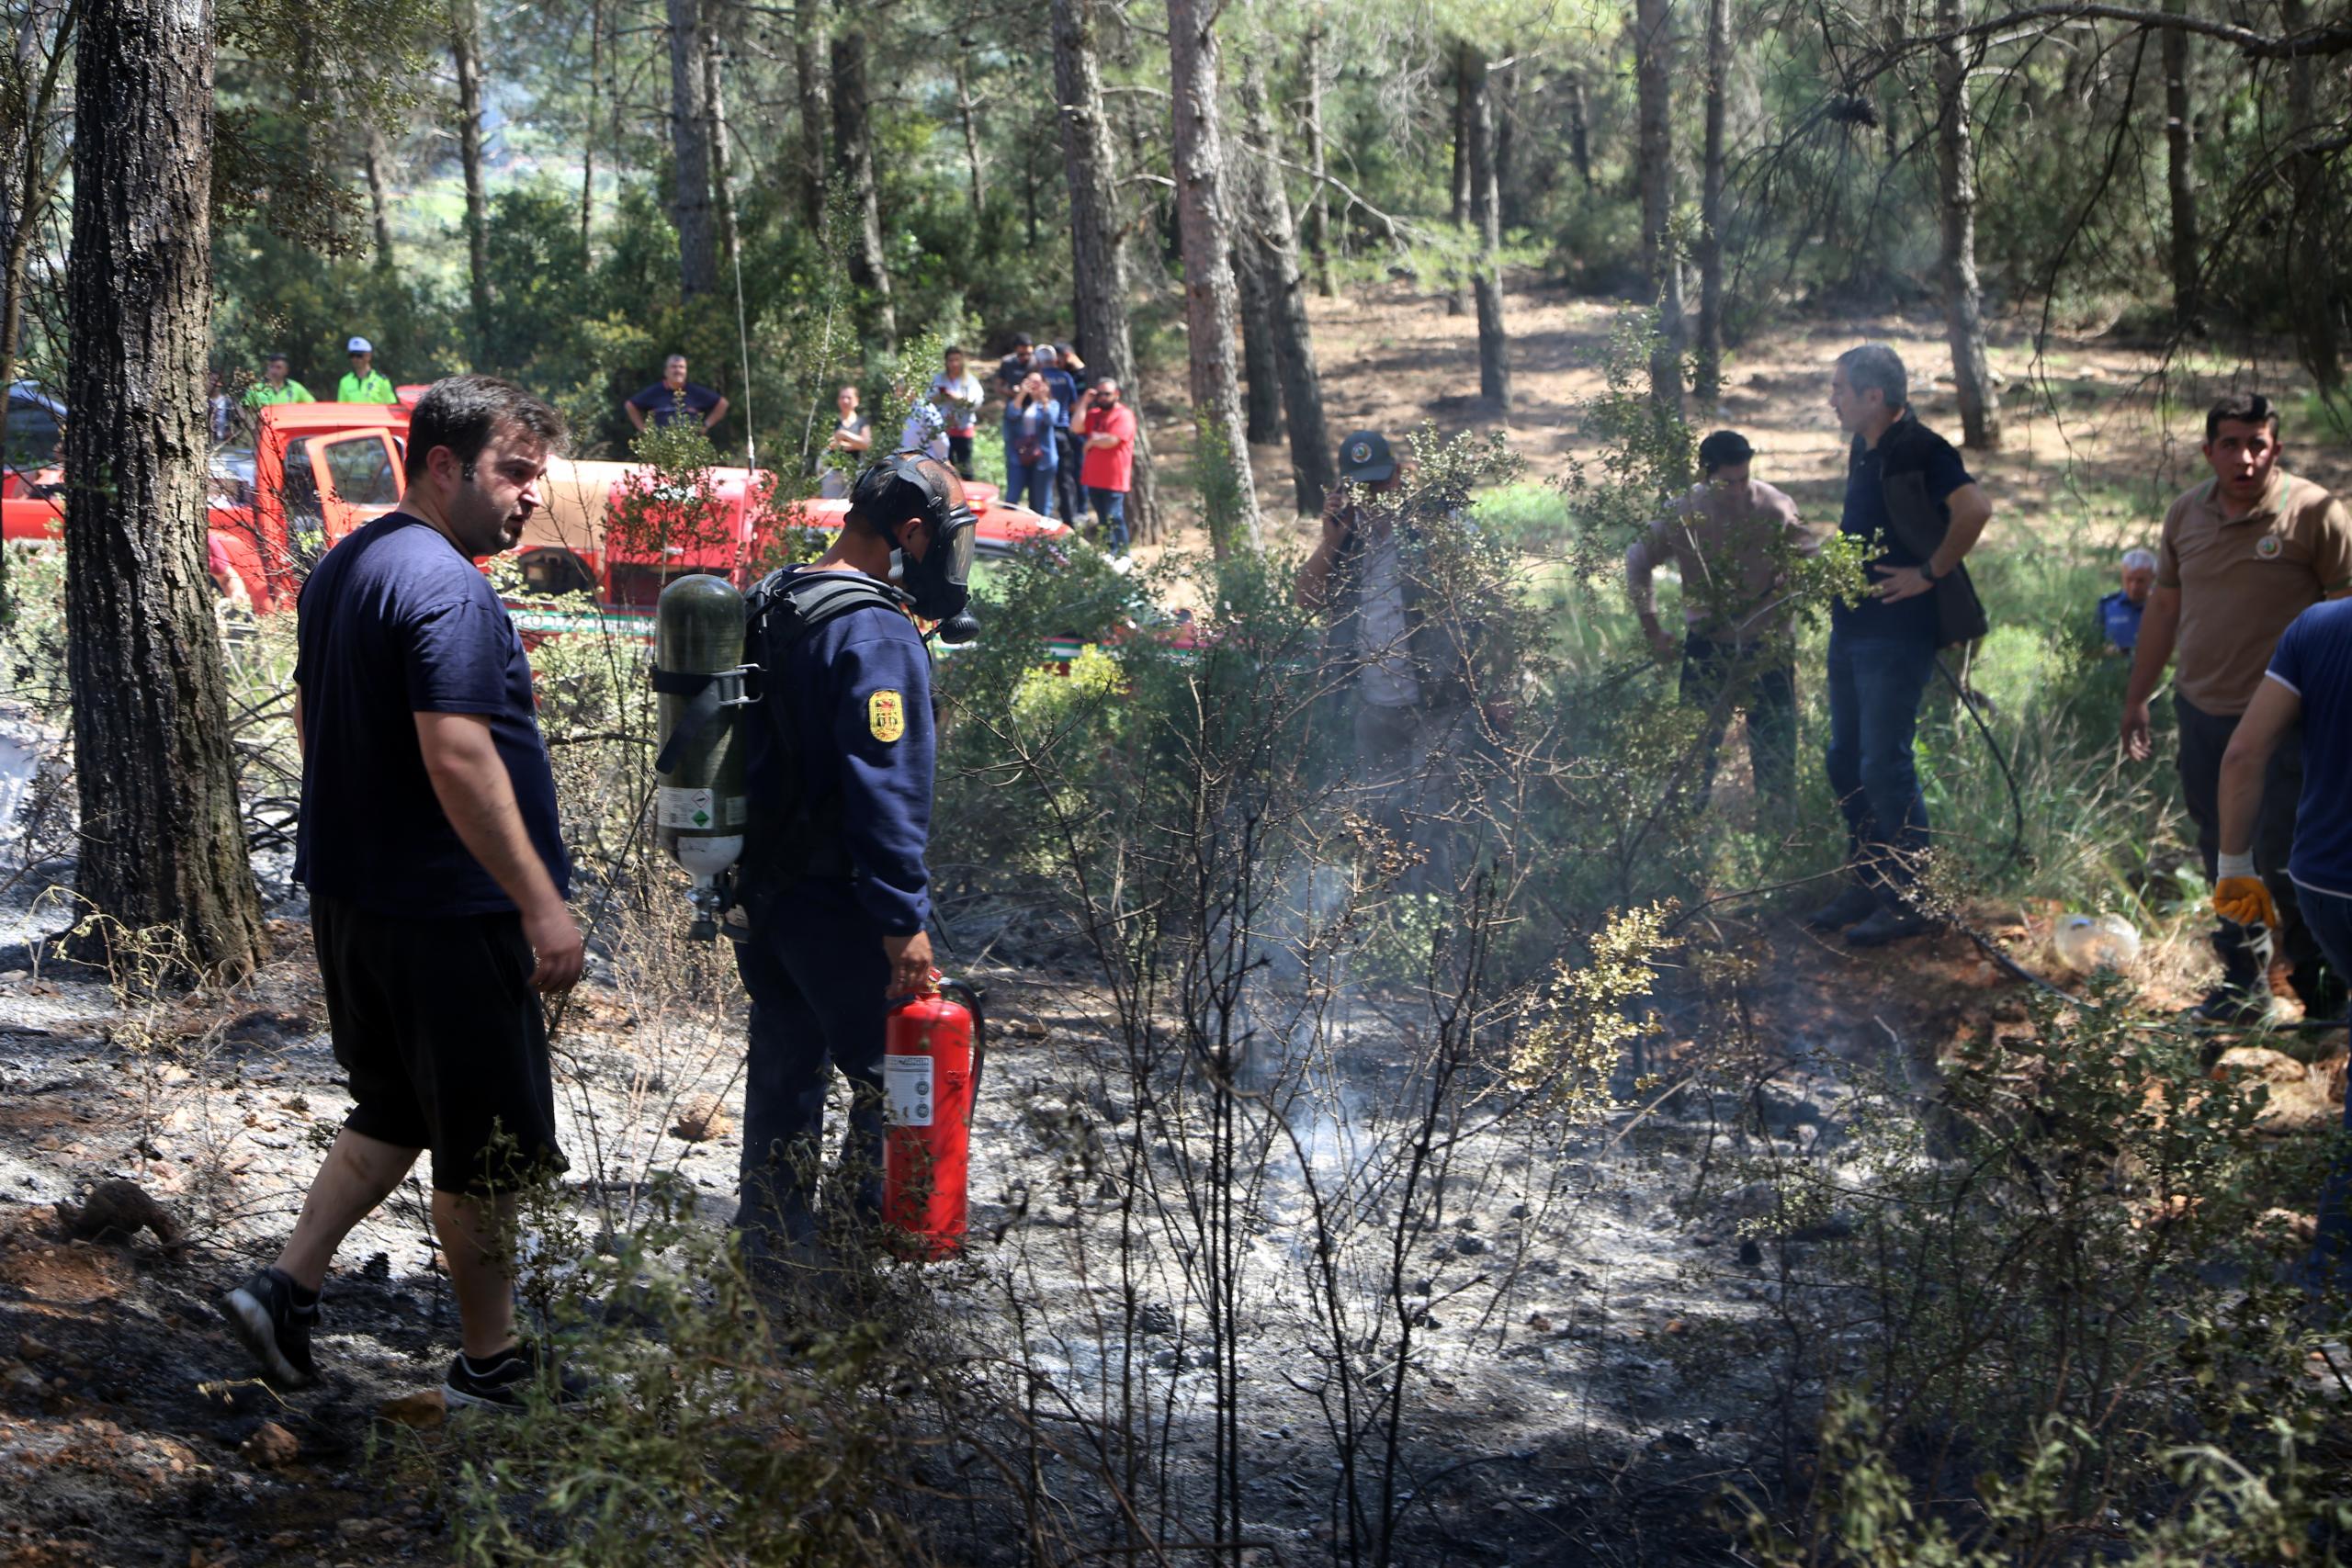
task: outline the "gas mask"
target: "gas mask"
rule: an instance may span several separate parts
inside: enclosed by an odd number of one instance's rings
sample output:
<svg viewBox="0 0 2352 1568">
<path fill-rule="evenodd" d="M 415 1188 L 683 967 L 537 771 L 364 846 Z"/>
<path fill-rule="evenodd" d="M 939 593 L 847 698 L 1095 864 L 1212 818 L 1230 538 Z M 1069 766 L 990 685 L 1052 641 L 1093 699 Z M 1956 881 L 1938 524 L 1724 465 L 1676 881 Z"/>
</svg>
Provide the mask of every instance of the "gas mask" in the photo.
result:
<svg viewBox="0 0 2352 1568">
<path fill-rule="evenodd" d="M 929 547 L 920 558 L 902 549 L 892 549 L 891 581 L 907 594 L 916 615 L 939 623 L 939 637 L 949 645 L 969 642 L 978 635 L 978 623 L 966 613 L 978 518 L 967 504 L 957 502 L 943 476 L 927 469 L 918 455 L 900 453 L 869 468 L 859 479 L 851 505 L 864 516 L 899 519 L 920 513 L 929 534 Z"/>
</svg>

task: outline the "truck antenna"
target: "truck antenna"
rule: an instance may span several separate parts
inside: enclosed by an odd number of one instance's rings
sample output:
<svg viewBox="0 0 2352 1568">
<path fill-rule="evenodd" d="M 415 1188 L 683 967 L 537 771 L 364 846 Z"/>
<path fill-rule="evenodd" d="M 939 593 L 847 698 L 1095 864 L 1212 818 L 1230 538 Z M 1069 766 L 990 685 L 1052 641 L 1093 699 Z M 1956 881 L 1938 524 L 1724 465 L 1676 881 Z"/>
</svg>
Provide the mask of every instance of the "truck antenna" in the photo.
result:
<svg viewBox="0 0 2352 1568">
<path fill-rule="evenodd" d="M 735 297 L 742 378 L 747 468 L 757 469 L 756 439 L 754 424 L 745 307 L 741 271 L 741 246 L 740 239 L 732 248 Z"/>
</svg>

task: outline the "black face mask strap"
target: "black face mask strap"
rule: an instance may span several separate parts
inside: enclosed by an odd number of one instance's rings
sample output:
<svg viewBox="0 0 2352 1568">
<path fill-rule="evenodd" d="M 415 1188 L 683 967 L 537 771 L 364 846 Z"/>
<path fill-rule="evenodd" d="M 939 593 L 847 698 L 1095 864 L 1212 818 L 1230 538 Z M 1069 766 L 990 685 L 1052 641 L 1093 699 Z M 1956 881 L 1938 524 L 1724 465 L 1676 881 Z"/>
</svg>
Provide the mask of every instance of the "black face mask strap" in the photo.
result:
<svg viewBox="0 0 2352 1568">
<path fill-rule="evenodd" d="M 897 452 L 890 456 L 893 477 L 919 490 L 924 497 L 923 518 L 934 547 L 942 545 L 960 530 L 977 527 L 977 515 L 967 502 L 955 502 L 946 485 L 922 468 L 918 459 Z"/>
</svg>

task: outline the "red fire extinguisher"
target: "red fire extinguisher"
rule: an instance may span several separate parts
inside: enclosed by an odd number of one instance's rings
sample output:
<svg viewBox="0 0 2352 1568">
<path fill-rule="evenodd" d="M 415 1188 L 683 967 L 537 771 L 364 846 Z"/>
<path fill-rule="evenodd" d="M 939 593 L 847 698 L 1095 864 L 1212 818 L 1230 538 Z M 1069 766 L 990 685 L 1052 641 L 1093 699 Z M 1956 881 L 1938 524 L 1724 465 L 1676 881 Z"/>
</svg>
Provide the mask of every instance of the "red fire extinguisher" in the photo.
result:
<svg viewBox="0 0 2352 1568">
<path fill-rule="evenodd" d="M 883 1202 L 885 1218 L 904 1235 L 909 1254 L 926 1260 L 956 1252 L 967 1227 L 970 1129 L 985 1052 L 983 994 L 961 982 L 944 981 L 934 969 L 924 990 L 898 1007 L 888 1019 L 885 1058 L 886 1135 Z"/>
</svg>

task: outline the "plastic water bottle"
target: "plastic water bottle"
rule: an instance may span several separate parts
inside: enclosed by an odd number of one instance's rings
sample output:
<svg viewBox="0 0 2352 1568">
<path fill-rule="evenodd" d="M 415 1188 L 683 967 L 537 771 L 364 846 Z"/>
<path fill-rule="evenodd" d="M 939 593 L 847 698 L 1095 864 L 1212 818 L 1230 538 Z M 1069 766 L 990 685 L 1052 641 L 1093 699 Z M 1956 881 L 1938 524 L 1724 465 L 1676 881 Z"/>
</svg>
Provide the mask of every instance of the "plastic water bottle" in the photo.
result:
<svg viewBox="0 0 2352 1568">
<path fill-rule="evenodd" d="M 2076 973 L 2089 973 L 2099 969 L 2126 970 L 2138 959 L 2141 943 L 2137 931 L 2124 917 L 2111 913 L 2093 917 L 2080 913 L 2062 916 L 2053 933 L 2052 944 L 2059 960 Z"/>
</svg>

